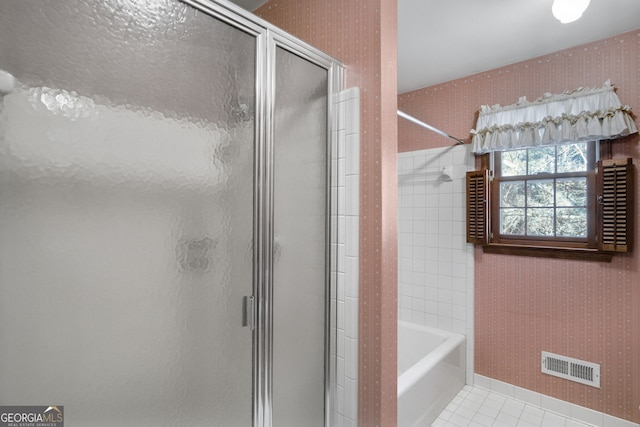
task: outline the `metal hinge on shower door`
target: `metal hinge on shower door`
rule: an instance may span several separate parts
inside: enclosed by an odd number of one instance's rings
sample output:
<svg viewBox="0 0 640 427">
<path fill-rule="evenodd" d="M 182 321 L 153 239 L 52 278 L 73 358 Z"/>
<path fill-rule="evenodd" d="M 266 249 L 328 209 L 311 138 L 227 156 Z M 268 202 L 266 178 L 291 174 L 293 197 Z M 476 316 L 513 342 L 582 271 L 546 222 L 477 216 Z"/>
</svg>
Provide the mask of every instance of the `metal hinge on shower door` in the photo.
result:
<svg viewBox="0 0 640 427">
<path fill-rule="evenodd" d="M 245 327 L 249 326 L 252 331 L 255 327 L 255 314 L 254 304 L 255 300 L 254 296 L 243 296 L 242 301 L 242 326 Z"/>
</svg>

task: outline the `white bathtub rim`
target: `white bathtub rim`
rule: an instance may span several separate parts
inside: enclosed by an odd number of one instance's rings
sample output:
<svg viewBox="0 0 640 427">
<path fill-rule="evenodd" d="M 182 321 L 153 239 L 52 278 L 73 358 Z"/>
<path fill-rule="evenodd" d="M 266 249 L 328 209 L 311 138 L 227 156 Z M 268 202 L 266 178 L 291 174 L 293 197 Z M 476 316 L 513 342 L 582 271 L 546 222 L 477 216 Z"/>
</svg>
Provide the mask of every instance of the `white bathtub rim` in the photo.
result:
<svg viewBox="0 0 640 427">
<path fill-rule="evenodd" d="M 397 321 L 398 327 L 402 327 L 404 328 L 425 331 L 438 336 L 445 339 L 449 338 L 452 334 L 456 334 L 456 333 L 437 328 L 429 326 L 419 324 L 407 321 L 399 320 Z"/>
<path fill-rule="evenodd" d="M 398 326 L 407 327 L 413 329 L 420 329 L 439 336 L 445 338 L 444 342 L 431 352 L 409 368 L 398 377 L 397 384 L 397 396 L 400 397 L 405 393 L 439 362 L 458 346 L 465 341 L 465 336 L 461 334 L 441 330 L 404 321 L 398 321 Z"/>
</svg>

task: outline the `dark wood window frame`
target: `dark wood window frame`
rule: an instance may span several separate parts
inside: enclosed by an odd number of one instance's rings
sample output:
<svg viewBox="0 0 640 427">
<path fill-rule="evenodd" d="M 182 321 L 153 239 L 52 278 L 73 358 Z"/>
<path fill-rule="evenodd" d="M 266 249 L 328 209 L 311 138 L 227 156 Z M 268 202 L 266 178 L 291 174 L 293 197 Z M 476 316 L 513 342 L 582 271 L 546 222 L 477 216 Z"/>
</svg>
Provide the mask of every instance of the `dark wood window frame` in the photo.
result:
<svg viewBox="0 0 640 427">
<path fill-rule="evenodd" d="M 579 259 L 603 261 L 610 261 L 615 253 L 631 252 L 633 231 L 633 166 L 630 159 L 611 159 L 611 150 L 610 141 L 602 141 L 599 145 L 600 149 L 599 156 L 601 160 L 585 174 L 588 181 L 587 225 L 587 238 L 528 237 L 518 236 L 502 236 L 495 232 L 499 229 L 499 202 L 491 195 L 498 195 L 500 179 L 494 179 L 489 154 L 481 156 L 481 171 L 467 172 L 467 242 L 483 245 L 483 252 L 515 255 L 571 259 Z M 539 175 L 535 178 L 551 178 L 552 176 Z M 590 161 L 596 156 L 592 148 Z"/>
</svg>

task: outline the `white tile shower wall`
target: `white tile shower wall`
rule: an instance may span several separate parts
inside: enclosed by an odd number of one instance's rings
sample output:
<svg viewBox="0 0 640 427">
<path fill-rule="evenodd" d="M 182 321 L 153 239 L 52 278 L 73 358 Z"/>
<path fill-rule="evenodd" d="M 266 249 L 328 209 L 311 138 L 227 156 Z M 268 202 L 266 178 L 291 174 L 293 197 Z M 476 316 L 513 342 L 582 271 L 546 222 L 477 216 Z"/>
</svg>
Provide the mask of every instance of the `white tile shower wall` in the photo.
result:
<svg viewBox="0 0 640 427">
<path fill-rule="evenodd" d="M 351 88 L 340 93 L 337 98 L 336 107 L 337 132 L 333 154 L 333 170 L 335 174 L 333 181 L 336 185 L 332 188 L 333 228 L 336 234 L 331 238 L 335 244 L 332 248 L 332 255 L 336 269 L 333 273 L 337 276 L 335 298 L 332 302 L 336 315 L 334 327 L 337 338 L 335 350 L 331 360 L 336 362 L 331 371 L 332 387 L 335 398 L 333 416 L 334 426 L 341 427 L 357 427 L 358 337 L 359 252 L 359 210 L 360 120 L 360 96 L 358 88 Z"/>
<path fill-rule="evenodd" d="M 467 145 L 456 146 L 400 153 L 398 157 L 398 254 L 399 263 L 398 270 L 398 311 L 399 319 L 464 334 L 467 338 L 467 384 L 473 384 L 473 297 L 474 274 L 473 255 L 473 245 L 466 244 L 465 213 L 465 172 L 474 168 L 474 157 Z M 442 172 L 445 167 L 451 180 L 444 177 Z"/>
</svg>

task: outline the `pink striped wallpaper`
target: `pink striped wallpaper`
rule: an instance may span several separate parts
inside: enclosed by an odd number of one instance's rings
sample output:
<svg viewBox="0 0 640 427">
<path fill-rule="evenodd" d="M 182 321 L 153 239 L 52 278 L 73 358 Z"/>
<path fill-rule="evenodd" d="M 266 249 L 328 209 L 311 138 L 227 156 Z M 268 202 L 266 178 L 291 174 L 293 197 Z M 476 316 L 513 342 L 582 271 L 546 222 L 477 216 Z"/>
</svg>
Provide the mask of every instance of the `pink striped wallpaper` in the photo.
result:
<svg viewBox="0 0 640 427">
<path fill-rule="evenodd" d="M 255 12 L 259 16 L 342 61 L 346 66 L 347 87 L 358 86 L 361 92 L 360 215 L 360 257 L 359 348 L 358 421 L 360 426 L 396 426 L 397 376 L 396 366 L 397 274 L 397 127 L 396 112 L 397 90 L 397 0 L 328 0 L 324 1 L 270 0 Z"/>
<path fill-rule="evenodd" d="M 611 263 L 573 261 L 486 254 L 478 247 L 475 252 L 475 372 L 480 374 L 628 420 L 640 423 L 640 223 L 640 183 L 638 179 L 640 164 L 640 138 L 635 135 L 615 144 L 614 155 L 621 157 L 632 156 L 636 167 L 636 249 L 632 254 L 615 256 Z M 616 86 L 619 98 L 634 109 L 637 124 L 640 129 L 640 28 L 614 37 L 401 95 L 398 99 L 398 108 L 451 134 L 469 140 L 469 130 L 473 129 L 480 104 L 511 104 L 525 94 L 532 101 L 546 92 L 554 93 L 585 86 L 599 86 L 608 78 Z M 541 350 L 549 351 L 601 364 L 601 389 L 595 388 L 540 374 Z M 400 119 L 398 147 L 401 152 L 451 145 L 450 141 Z"/>
</svg>

